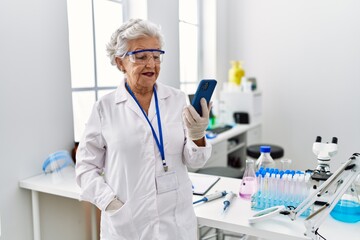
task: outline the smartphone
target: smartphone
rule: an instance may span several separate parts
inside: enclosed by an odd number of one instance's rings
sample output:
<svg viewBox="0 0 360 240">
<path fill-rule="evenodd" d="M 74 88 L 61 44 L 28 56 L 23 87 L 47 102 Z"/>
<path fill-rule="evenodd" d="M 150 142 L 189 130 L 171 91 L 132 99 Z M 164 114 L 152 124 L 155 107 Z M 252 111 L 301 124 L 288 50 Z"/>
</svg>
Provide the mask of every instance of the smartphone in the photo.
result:
<svg viewBox="0 0 360 240">
<path fill-rule="evenodd" d="M 205 98 L 207 103 L 209 103 L 212 95 L 216 86 L 217 82 L 216 80 L 212 79 L 202 79 L 199 84 L 196 92 L 194 96 L 192 101 L 192 105 L 199 114 L 201 117 L 202 115 L 202 110 L 200 102 L 201 98 Z"/>
</svg>

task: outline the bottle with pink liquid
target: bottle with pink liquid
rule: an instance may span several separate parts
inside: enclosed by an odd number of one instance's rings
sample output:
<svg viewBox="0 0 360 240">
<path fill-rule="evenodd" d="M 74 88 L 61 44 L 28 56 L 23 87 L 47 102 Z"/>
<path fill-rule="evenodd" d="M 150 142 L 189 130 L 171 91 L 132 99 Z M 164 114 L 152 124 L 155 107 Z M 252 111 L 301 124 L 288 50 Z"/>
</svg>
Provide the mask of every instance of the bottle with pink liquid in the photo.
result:
<svg viewBox="0 0 360 240">
<path fill-rule="evenodd" d="M 254 161 L 251 159 L 247 159 L 246 161 L 246 165 L 244 174 L 242 179 L 240 188 L 239 192 L 239 196 L 244 199 L 247 200 L 251 200 L 251 196 L 256 193 L 257 187 L 257 182 L 255 174 L 254 165 Z"/>
</svg>

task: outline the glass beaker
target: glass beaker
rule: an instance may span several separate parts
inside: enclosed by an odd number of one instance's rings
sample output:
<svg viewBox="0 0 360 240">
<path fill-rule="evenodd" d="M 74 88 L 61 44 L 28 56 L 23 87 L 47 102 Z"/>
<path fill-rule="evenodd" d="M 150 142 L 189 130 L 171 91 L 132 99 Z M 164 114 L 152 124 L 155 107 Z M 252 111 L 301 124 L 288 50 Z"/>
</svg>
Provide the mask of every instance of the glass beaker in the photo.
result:
<svg viewBox="0 0 360 240">
<path fill-rule="evenodd" d="M 360 221 L 360 205 L 359 196 L 356 190 L 355 184 L 352 184 L 347 190 L 342 197 L 338 202 L 331 212 L 330 215 L 334 218 L 340 221 L 350 223 L 354 223 Z"/>
<path fill-rule="evenodd" d="M 257 188 L 257 184 L 255 172 L 254 167 L 254 161 L 251 159 L 247 159 L 246 161 L 246 165 L 245 170 L 241 183 L 239 192 L 239 196 L 244 199 L 249 200 L 250 200 L 252 195 L 256 192 Z"/>
<path fill-rule="evenodd" d="M 280 160 L 281 164 L 281 170 L 286 171 L 286 170 L 290 170 L 290 165 L 291 167 L 292 160 L 287 158 L 284 158 Z"/>
</svg>

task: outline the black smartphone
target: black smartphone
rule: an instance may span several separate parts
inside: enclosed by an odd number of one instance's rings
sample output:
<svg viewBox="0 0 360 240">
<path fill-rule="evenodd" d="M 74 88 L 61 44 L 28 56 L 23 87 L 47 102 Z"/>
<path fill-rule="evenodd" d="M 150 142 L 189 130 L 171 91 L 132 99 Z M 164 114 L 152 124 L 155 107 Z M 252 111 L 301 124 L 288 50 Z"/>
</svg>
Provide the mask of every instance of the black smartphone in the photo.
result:
<svg viewBox="0 0 360 240">
<path fill-rule="evenodd" d="M 199 114 L 201 117 L 202 115 L 202 110 L 200 102 L 201 98 L 205 98 L 207 102 L 208 103 L 209 103 L 212 95 L 216 86 L 217 82 L 216 80 L 212 79 L 202 79 L 199 84 L 196 92 L 194 96 L 192 101 L 192 105 Z"/>
</svg>

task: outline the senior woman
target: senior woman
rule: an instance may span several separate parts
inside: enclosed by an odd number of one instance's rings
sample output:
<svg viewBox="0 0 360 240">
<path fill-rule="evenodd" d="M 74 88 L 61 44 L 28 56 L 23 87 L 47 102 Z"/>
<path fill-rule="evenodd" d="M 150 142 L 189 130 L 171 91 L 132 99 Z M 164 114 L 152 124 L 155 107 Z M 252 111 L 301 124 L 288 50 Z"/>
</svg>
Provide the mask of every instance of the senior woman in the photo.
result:
<svg viewBox="0 0 360 240">
<path fill-rule="evenodd" d="M 112 62 L 125 76 L 115 91 L 103 97 L 95 103 L 77 152 L 76 177 L 81 190 L 80 199 L 95 204 L 101 211 L 101 240 L 126 239 L 130 240 L 141 239 L 174 239 L 193 240 L 197 238 L 197 225 L 192 203 L 192 185 L 187 172 L 187 166 L 194 168 L 202 167 L 210 156 L 211 148 L 204 137 L 209 115 L 209 107 L 203 98 L 201 103 L 203 116 L 199 115 L 192 106 L 186 104 L 186 95 L 180 91 L 156 81 L 159 75 L 161 62 L 164 54 L 163 47 L 163 37 L 158 26 L 148 21 L 136 19 L 125 23 L 113 34 L 106 50 Z"/>
</svg>

